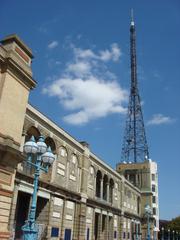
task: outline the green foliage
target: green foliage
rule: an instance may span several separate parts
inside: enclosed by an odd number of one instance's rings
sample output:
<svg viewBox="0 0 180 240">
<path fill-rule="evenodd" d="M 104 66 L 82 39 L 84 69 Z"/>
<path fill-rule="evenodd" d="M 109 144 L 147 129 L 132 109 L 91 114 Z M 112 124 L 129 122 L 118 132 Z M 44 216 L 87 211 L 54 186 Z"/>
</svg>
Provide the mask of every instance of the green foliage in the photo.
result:
<svg viewBox="0 0 180 240">
<path fill-rule="evenodd" d="M 168 228 L 173 230 L 178 231 L 180 232 L 180 216 L 179 216 L 175 218 L 170 221 L 167 226 Z"/>
</svg>

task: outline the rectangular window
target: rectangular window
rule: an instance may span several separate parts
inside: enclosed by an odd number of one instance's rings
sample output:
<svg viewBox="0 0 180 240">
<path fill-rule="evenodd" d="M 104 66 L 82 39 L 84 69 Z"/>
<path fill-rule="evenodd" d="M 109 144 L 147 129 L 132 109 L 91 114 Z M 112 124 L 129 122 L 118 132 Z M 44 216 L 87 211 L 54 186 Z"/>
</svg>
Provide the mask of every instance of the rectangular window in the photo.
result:
<svg viewBox="0 0 180 240">
<path fill-rule="evenodd" d="M 153 215 L 156 215 L 156 208 L 153 208 Z"/>
<path fill-rule="evenodd" d="M 130 233 L 128 231 L 128 239 L 130 239 Z"/>
<path fill-rule="evenodd" d="M 65 231 L 64 240 L 71 240 L 71 229 L 65 229 Z"/>
<path fill-rule="evenodd" d="M 153 196 L 152 198 L 152 202 L 155 203 L 156 203 L 156 196 Z"/>
<path fill-rule="evenodd" d="M 156 190 L 155 186 L 156 185 L 152 184 L 152 192 L 155 192 Z"/>
<path fill-rule="evenodd" d="M 59 235 L 59 228 L 53 227 L 51 229 L 51 237 L 58 237 Z"/>
<path fill-rule="evenodd" d="M 89 236 L 90 234 L 89 235 L 89 231 L 90 233 L 89 228 L 87 228 L 87 238 L 85 239 L 89 240 Z"/>
<path fill-rule="evenodd" d="M 126 236 L 126 233 L 124 231 L 123 233 L 123 237 L 125 240 Z"/>
</svg>

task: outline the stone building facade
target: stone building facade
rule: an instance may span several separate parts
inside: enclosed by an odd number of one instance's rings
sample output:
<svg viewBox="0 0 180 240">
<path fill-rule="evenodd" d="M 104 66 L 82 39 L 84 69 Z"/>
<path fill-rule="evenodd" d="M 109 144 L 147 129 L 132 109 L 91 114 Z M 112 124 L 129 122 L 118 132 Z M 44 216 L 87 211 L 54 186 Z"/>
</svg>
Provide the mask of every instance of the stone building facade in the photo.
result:
<svg viewBox="0 0 180 240">
<path fill-rule="evenodd" d="M 141 217 L 142 221 L 142 238 L 146 238 L 146 231 L 147 227 L 146 222 L 146 217 L 144 212 L 144 208 L 147 203 L 150 207 L 151 205 L 152 213 L 151 230 L 151 234 L 153 238 L 157 239 L 159 230 L 159 210 L 158 189 L 158 178 L 157 163 L 147 159 L 143 162 L 139 163 L 129 163 L 125 162 L 123 163 L 117 164 L 116 170 L 135 186 L 141 191 L 141 201 L 142 213 Z"/>
<path fill-rule="evenodd" d="M 47 174 L 41 172 L 38 191 L 36 219 L 38 225 L 38 239 L 85 240 L 140 239 L 142 234 L 143 224 L 142 218 L 143 214 L 142 195 L 141 189 L 124 176 L 113 169 L 91 152 L 86 142 L 79 142 L 28 103 L 28 98 L 30 90 L 36 86 L 36 82 L 32 77 L 31 63 L 33 56 L 31 50 L 15 35 L 11 35 L 1 41 L 0 50 L 0 166 L 0 239 L 21 239 L 22 235 L 22 227 L 27 218 L 30 206 L 33 189 L 33 175 L 34 171 L 30 166 L 26 164 L 26 157 L 23 152 L 23 145 L 32 135 L 37 139 L 41 135 L 44 135 L 46 144 L 51 147 L 52 151 L 56 155 L 56 159 Z"/>
</svg>

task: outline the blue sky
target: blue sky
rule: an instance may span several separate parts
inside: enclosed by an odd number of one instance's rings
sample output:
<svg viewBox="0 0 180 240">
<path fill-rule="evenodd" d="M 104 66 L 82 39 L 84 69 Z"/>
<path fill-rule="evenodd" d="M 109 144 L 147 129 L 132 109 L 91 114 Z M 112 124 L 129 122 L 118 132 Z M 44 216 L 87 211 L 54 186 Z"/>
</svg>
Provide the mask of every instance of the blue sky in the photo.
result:
<svg viewBox="0 0 180 240">
<path fill-rule="evenodd" d="M 78 140 L 86 140 L 94 153 L 114 168 L 116 163 L 120 161 L 121 151 L 125 122 L 125 110 L 127 106 L 128 94 L 130 81 L 129 44 L 130 9 L 134 8 L 137 38 L 138 81 L 140 93 L 143 104 L 143 111 L 147 137 L 151 159 L 157 161 L 159 168 L 159 184 L 160 218 L 167 219 L 180 215 L 180 189 L 178 185 L 180 181 L 180 110 L 179 106 L 180 100 L 180 69 L 179 65 L 180 59 L 180 4 L 179 0 L 169 1 L 164 0 L 154 1 L 121 1 L 117 0 L 111 1 L 80 1 L 60 1 L 56 0 L 50 1 L 1 1 L 0 16 L 1 28 L 0 39 L 11 33 L 17 33 L 33 51 L 35 58 L 33 62 L 34 77 L 38 83 L 37 88 L 30 94 L 30 102 L 42 112 L 49 117 Z"/>
</svg>

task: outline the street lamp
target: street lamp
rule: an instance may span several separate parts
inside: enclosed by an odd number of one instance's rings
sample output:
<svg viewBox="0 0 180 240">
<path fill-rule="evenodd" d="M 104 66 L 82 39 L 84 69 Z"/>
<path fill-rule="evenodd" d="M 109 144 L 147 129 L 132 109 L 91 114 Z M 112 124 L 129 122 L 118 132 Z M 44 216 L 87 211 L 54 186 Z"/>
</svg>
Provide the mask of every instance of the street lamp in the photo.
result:
<svg viewBox="0 0 180 240">
<path fill-rule="evenodd" d="M 168 229 L 168 240 L 170 240 L 170 229 Z"/>
<path fill-rule="evenodd" d="M 164 240 L 164 227 L 161 228 L 162 232 L 162 240 Z"/>
<path fill-rule="evenodd" d="M 138 221 L 135 220 L 135 228 L 136 240 L 140 239 L 138 237 Z"/>
<path fill-rule="evenodd" d="M 172 232 L 173 232 L 173 240 L 175 240 L 174 237 L 174 231 L 175 233 L 174 229 Z"/>
<path fill-rule="evenodd" d="M 34 180 L 33 184 L 34 188 L 33 190 L 32 201 L 30 211 L 28 217 L 28 218 L 25 224 L 22 228 L 23 234 L 23 239 L 26 240 L 36 240 L 37 238 L 38 229 L 36 224 L 35 222 L 35 218 L 37 202 L 37 198 L 38 184 L 40 172 L 41 170 L 47 173 L 48 171 L 49 166 L 53 163 L 55 159 L 55 155 L 52 152 L 50 147 L 47 147 L 46 142 L 45 144 L 44 139 L 41 135 L 38 140 L 36 144 L 34 137 L 32 136 L 30 140 L 25 143 L 23 149 L 24 151 L 27 155 L 27 163 L 34 167 L 35 169 Z M 35 158 L 35 163 L 32 162 L 32 157 L 34 156 Z"/>
<path fill-rule="evenodd" d="M 147 235 L 146 239 L 149 240 L 151 239 L 150 230 L 150 216 L 152 215 L 152 211 L 151 207 L 147 204 L 145 207 L 145 214 L 147 218 Z"/>
</svg>

